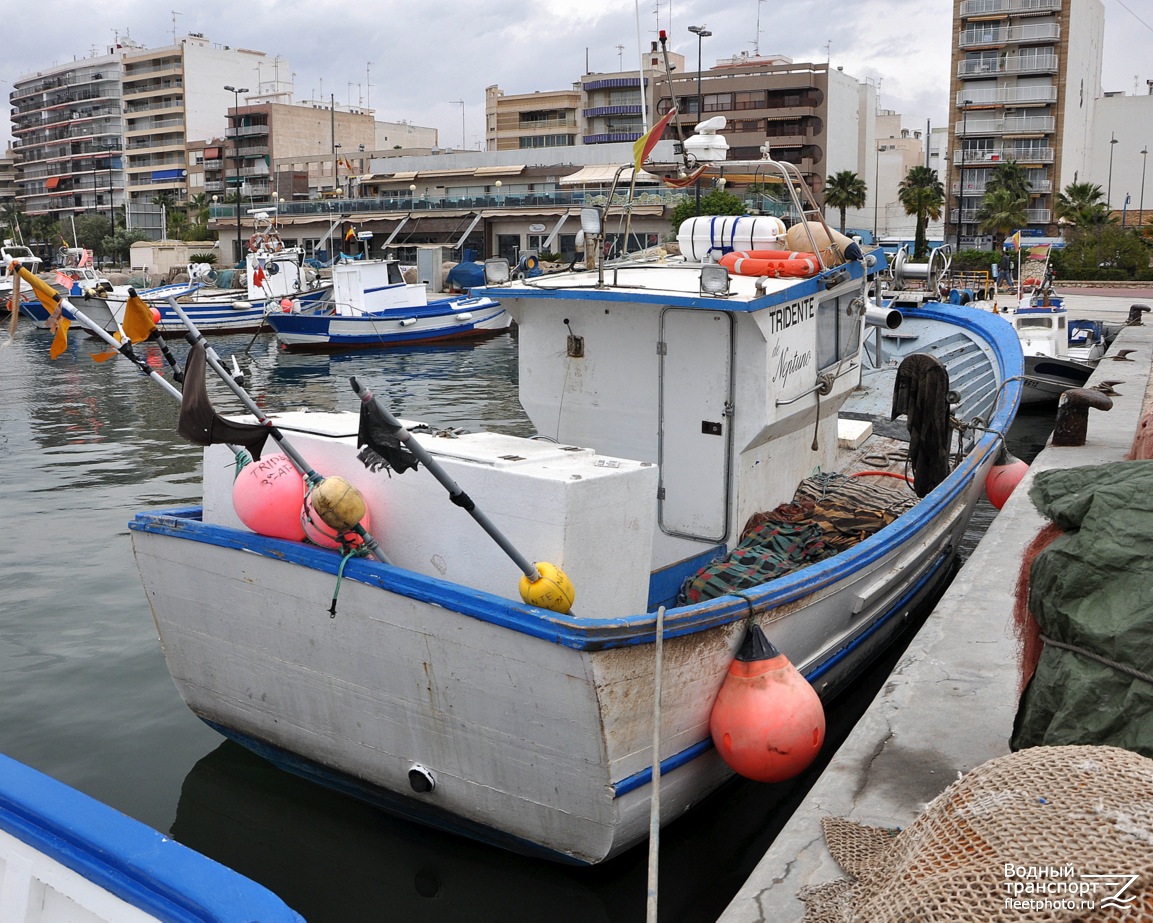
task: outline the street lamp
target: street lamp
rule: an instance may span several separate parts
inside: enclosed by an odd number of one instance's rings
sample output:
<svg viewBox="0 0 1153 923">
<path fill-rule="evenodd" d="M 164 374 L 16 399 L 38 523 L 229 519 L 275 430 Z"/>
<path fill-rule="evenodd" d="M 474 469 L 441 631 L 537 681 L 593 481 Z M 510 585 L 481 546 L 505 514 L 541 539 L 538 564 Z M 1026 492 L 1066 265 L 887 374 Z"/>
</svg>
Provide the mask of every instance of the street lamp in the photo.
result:
<svg viewBox="0 0 1153 923">
<path fill-rule="evenodd" d="M 713 34 L 704 26 L 689 26 L 688 30 L 696 35 L 698 39 L 698 63 L 697 86 L 697 122 L 701 121 L 703 117 L 702 78 L 702 41 L 704 37 L 708 37 Z M 700 204 L 701 186 L 699 177 L 695 184 L 695 196 L 696 214 L 700 214 Z"/>
<path fill-rule="evenodd" d="M 239 94 L 248 92 L 248 88 L 239 88 L 229 85 L 224 85 L 224 89 L 234 93 L 234 100 L 233 115 L 234 119 L 233 130 L 233 144 L 236 173 L 236 211 L 237 233 L 237 262 L 241 262 L 243 255 L 240 198 L 240 189 L 241 181 L 238 150 L 239 130 L 238 100 Z"/>
<path fill-rule="evenodd" d="M 1139 202 L 1139 212 L 1140 216 L 1138 220 L 1138 226 L 1139 228 L 1144 220 L 1143 210 L 1143 206 L 1145 182 L 1145 173 L 1148 149 L 1147 146 L 1140 151 L 1143 158 L 1142 173 L 1141 188 Z"/>
<path fill-rule="evenodd" d="M 1111 190 L 1112 174 L 1114 146 L 1118 143 L 1115 137 L 1115 132 L 1111 132 L 1108 178 L 1107 193 L 1107 206 L 1112 212 L 1111 199 Z"/>
<path fill-rule="evenodd" d="M 959 253 L 961 247 L 961 235 L 963 219 L 964 191 L 965 143 L 967 136 L 967 122 L 969 107 L 973 102 L 966 98 L 963 102 L 963 121 L 959 152 L 959 180 L 958 203 L 958 217 L 956 229 L 956 249 Z"/>
<path fill-rule="evenodd" d="M 877 243 L 878 235 L 878 218 L 879 196 L 879 173 L 880 155 L 885 151 L 884 146 L 877 148 L 877 156 L 875 166 L 874 201 L 874 214 L 873 241 L 874 247 Z"/>
</svg>

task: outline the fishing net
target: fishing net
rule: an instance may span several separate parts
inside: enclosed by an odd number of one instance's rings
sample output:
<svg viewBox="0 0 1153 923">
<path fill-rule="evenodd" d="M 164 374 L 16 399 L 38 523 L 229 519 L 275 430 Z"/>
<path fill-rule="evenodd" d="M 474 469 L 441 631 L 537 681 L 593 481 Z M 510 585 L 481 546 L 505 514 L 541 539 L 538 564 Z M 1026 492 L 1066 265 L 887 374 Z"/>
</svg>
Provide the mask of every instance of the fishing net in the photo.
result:
<svg viewBox="0 0 1153 923">
<path fill-rule="evenodd" d="M 682 598 L 691 604 L 753 587 L 824 559 L 856 544 L 890 523 L 918 500 L 905 485 L 894 487 L 873 478 L 855 478 L 836 473 L 814 475 L 802 482 L 792 500 L 770 511 L 753 514 L 745 525 L 739 544 L 721 560 L 710 563 L 687 580 L 682 590 Z"/>
<path fill-rule="evenodd" d="M 799 896 L 806 905 L 804 923 L 1019 923 L 1026 920 L 1149 923 L 1153 920 L 1153 760 L 1120 748 L 1095 746 L 1035 747 L 988 761 L 959 779 L 932 801 L 912 824 L 903 830 L 869 827 L 839 818 L 825 818 L 822 825 L 829 852 L 850 878 L 801 890 Z"/>
</svg>

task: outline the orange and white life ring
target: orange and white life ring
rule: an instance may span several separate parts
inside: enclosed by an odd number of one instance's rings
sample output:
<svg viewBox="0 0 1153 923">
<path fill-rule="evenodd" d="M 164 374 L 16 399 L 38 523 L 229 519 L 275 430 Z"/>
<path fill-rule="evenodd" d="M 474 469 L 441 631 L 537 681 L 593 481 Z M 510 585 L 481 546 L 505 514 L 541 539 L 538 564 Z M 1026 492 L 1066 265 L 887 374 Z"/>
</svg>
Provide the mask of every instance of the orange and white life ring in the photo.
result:
<svg viewBox="0 0 1153 923">
<path fill-rule="evenodd" d="M 264 234 L 259 232 L 252 235 L 248 242 L 248 247 L 251 252 L 256 252 L 260 250 L 267 252 L 278 252 L 283 249 L 284 245 L 279 235 L 275 233 Z"/>
<path fill-rule="evenodd" d="M 813 253 L 773 250 L 752 250 L 731 252 L 721 257 L 719 263 L 735 275 L 780 278 L 808 278 L 821 270 L 819 259 Z"/>
</svg>

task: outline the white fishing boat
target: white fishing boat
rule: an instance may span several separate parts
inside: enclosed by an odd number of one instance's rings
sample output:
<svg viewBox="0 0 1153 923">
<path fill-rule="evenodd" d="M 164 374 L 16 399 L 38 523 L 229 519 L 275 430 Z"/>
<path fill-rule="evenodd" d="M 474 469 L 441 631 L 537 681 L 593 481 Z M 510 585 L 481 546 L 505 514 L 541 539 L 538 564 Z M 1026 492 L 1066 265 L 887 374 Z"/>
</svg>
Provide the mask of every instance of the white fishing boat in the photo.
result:
<svg viewBox="0 0 1153 923">
<path fill-rule="evenodd" d="M 97 801 L 6 756 L 0 755 L 0 914 L 4 923 L 169 923 L 176 921 L 260 921 L 264 923 L 303 923 L 303 919 L 266 888 Z"/>
<path fill-rule="evenodd" d="M 510 326 L 511 319 L 497 301 L 489 297 L 449 296 L 429 300 L 425 284 L 405 282 L 399 261 L 390 259 L 372 260 L 339 261 L 332 268 L 332 297 L 318 306 L 291 307 L 287 310 L 268 314 L 268 322 L 281 345 L 290 350 L 337 350 L 477 339 L 502 332 Z"/>
<path fill-rule="evenodd" d="M 884 267 L 881 251 L 865 254 L 824 226 L 795 166 L 770 160 L 734 164 L 713 153 L 716 170 L 776 179 L 792 195 L 796 223 L 787 229 L 774 217 L 694 219 L 681 228 L 681 256 L 654 251 L 577 271 L 514 281 L 506 261 L 488 261 L 485 295 L 501 302 L 519 326 L 519 394 L 539 438 L 435 430 L 409 420 L 380 443 L 382 409 L 358 381 L 364 413 L 252 412 L 288 453 L 247 465 L 234 481 L 233 445 L 206 446 L 201 507 L 141 512 L 129 523 L 134 551 L 170 673 L 190 709 L 213 727 L 292 771 L 420 821 L 526 853 L 578 864 L 601 863 L 648 836 L 655 771 L 660 776 L 660 821 L 673 820 L 733 775 L 733 740 L 715 724 L 714 706 L 742 642 L 755 624 L 823 697 L 833 695 L 900 633 L 918 606 L 947 583 L 960 540 L 1019 403 L 1023 356 L 1012 329 L 989 312 L 931 303 L 902 314 L 869 304 L 868 277 Z M 343 479 L 365 503 L 358 528 L 374 558 L 317 546 L 318 487 Z M 599 252 L 605 214 L 593 208 L 581 215 L 590 256 Z M 779 746 L 810 760 L 821 744 L 815 732 Z M 398 444 L 426 462 L 406 472 L 403 453 L 380 456 Z M 661 688 L 657 744 L 653 742 L 657 686 Z M 656 673 L 659 631 L 664 669 Z"/>
<path fill-rule="evenodd" d="M 271 217 L 264 213 L 254 215 L 255 232 L 250 239 L 245 261 L 245 288 L 219 288 L 215 283 L 220 274 L 208 264 L 189 265 L 189 281 L 136 291 L 149 306 L 159 312 L 158 329 L 163 334 L 184 333 L 184 324 L 170 307 L 169 298 L 175 298 L 203 332 L 224 334 L 254 332 L 263 328 L 268 313 L 307 309 L 331 298 L 331 283 L 321 280 L 318 273 L 306 265 L 302 248 L 284 246 Z M 130 293 L 129 286 L 112 286 L 95 275 L 79 276 L 85 267 L 68 268 L 55 281 L 57 290 L 68 294 L 101 298 L 117 321 L 122 321 L 124 305 Z M 47 326 L 49 313 L 46 307 L 30 294 L 21 302 L 21 312 L 41 327 Z"/>
</svg>

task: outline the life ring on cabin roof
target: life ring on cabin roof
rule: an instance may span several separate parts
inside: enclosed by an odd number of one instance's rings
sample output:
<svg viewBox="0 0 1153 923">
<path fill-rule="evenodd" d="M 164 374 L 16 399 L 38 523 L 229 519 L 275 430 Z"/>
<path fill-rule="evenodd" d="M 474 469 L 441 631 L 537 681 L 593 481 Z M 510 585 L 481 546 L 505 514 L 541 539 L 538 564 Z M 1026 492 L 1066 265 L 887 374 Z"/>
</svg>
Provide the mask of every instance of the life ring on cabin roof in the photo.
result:
<svg viewBox="0 0 1153 923">
<path fill-rule="evenodd" d="M 259 232 L 252 235 L 248 241 L 249 251 L 254 252 L 262 249 L 268 252 L 278 252 L 283 249 L 284 245 L 279 235 L 275 233 L 264 234 Z"/>
<path fill-rule="evenodd" d="M 735 275 L 748 276 L 765 276 L 775 278 L 807 278 L 819 272 L 821 268 L 820 260 L 815 254 L 795 251 L 763 250 L 729 252 L 720 258 L 719 263 Z"/>
</svg>

